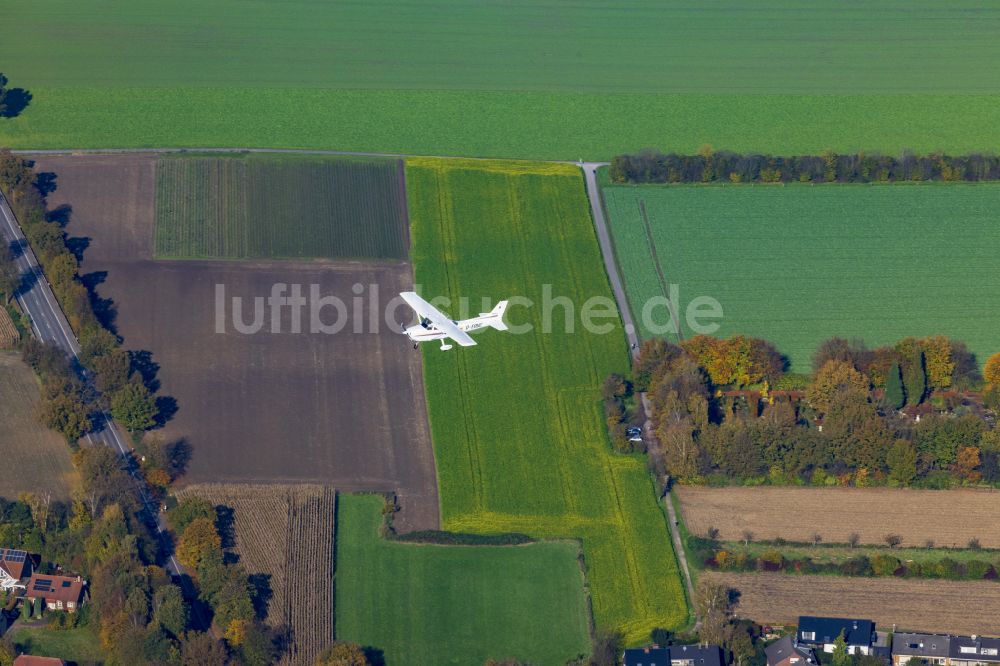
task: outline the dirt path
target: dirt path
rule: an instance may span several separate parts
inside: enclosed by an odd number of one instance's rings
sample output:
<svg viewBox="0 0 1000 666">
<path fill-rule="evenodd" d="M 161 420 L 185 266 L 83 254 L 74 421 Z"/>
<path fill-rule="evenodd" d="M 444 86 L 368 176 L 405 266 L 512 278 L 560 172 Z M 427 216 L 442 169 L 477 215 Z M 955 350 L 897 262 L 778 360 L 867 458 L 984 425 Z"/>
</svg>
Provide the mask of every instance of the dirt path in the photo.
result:
<svg viewBox="0 0 1000 666">
<path fill-rule="evenodd" d="M 639 353 L 639 339 L 625 291 L 616 263 L 613 246 L 606 221 L 599 187 L 597 183 L 596 170 L 607 163 L 580 163 L 585 175 L 587 190 L 594 222 L 609 281 L 616 299 L 629 343 L 630 355 L 634 358 Z M 668 525 L 673 545 L 684 579 L 689 603 L 692 609 L 695 597 L 693 584 L 678 526 L 678 518 L 669 497 L 665 493 L 662 499 L 666 507 L 669 520 Z M 661 455 L 658 441 L 653 434 L 650 404 L 645 394 L 641 392 L 640 397 L 646 417 L 644 424 L 645 439 L 653 456 Z"/>
</svg>

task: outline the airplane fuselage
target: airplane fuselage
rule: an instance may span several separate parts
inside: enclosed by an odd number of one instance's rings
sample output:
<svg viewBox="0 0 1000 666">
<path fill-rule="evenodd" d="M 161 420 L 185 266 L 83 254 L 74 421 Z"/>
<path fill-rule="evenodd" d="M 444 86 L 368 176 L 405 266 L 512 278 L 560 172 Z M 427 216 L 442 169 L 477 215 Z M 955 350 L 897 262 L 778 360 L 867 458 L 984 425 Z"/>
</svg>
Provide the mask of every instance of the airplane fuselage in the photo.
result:
<svg viewBox="0 0 1000 666">
<path fill-rule="evenodd" d="M 447 334 L 437 329 L 433 324 L 426 320 L 422 323 L 405 328 L 405 332 L 408 337 L 415 342 L 423 342 L 443 339 L 447 337 Z M 490 315 L 485 317 L 480 317 L 454 322 L 459 329 L 465 332 L 472 332 L 490 326 L 490 321 L 496 315 Z"/>
</svg>

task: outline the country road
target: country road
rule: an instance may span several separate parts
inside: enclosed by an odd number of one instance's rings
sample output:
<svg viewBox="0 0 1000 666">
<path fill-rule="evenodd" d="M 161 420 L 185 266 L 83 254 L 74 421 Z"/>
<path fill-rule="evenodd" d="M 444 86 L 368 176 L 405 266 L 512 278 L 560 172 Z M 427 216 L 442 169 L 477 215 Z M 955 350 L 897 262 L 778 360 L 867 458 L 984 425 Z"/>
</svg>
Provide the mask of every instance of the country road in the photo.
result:
<svg viewBox="0 0 1000 666">
<path fill-rule="evenodd" d="M 639 350 L 638 332 L 633 319 L 630 306 L 616 262 L 613 243 L 608 229 L 599 187 L 597 181 L 597 169 L 607 163 L 592 162 L 579 163 L 583 170 L 593 219 L 606 270 L 622 319 L 629 346 L 631 357 L 637 357 Z M 669 529 L 674 548 L 685 582 L 689 603 L 694 606 L 695 592 L 678 526 L 678 519 L 670 498 L 664 495 L 663 499 L 666 506 Z M 646 417 L 643 427 L 645 440 L 651 448 L 660 446 L 652 431 L 651 408 L 645 393 L 641 393 L 640 398 Z M 653 453 L 657 454 L 658 450 L 654 448 Z"/>
<path fill-rule="evenodd" d="M 16 295 L 16 299 L 22 310 L 30 319 L 33 331 L 39 340 L 54 344 L 63 350 L 78 363 L 80 348 L 77 340 L 56 300 L 51 288 L 4 195 L 0 192 L 0 215 L 3 219 L 0 229 L 0 238 L 9 243 L 15 255 L 15 261 L 22 275 L 22 286 Z M 127 439 L 109 413 L 100 414 L 104 422 L 98 430 L 87 434 L 85 438 L 92 444 L 103 444 L 119 452 L 126 464 L 126 470 L 135 481 L 146 512 L 149 525 L 155 527 L 166 553 L 170 553 L 172 547 L 165 531 L 157 507 L 149 497 L 145 481 L 138 469 L 126 445 Z M 177 577 L 184 571 L 171 553 L 165 568 Z M 84 379 L 90 380 L 84 370 Z"/>
</svg>

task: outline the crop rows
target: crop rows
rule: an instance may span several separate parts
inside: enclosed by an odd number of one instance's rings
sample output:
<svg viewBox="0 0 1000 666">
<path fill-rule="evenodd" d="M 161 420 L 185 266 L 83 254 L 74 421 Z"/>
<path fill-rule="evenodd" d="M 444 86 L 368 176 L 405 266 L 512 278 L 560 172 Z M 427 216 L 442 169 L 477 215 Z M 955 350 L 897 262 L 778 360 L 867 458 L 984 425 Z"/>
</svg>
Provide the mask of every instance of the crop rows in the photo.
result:
<svg viewBox="0 0 1000 666">
<path fill-rule="evenodd" d="M 972 539 L 977 539 L 985 548 L 1000 548 L 1000 536 L 987 527 L 1000 511 L 1000 491 L 960 489 L 947 491 L 871 488 L 814 488 L 780 487 L 729 488 L 681 487 L 678 491 L 687 528 L 693 534 L 704 537 L 711 526 L 719 531 L 719 539 L 733 541 L 741 539 L 744 531 L 749 530 L 757 540 L 784 539 L 788 541 L 807 542 L 818 532 L 827 543 L 847 543 L 851 534 L 857 533 L 860 543 L 882 545 L 887 534 L 895 534 L 901 537 L 903 546 L 921 547 L 930 540 L 940 547 L 964 547 Z M 799 514 L 811 516 L 809 521 L 788 521 L 775 518 Z"/>
<path fill-rule="evenodd" d="M 15 347 L 20 338 L 19 332 L 13 322 L 6 308 L 0 307 L 0 349 L 9 349 Z M 1 293 L 0 298 L 4 298 Z"/>
<path fill-rule="evenodd" d="M 30 87 L 36 102 L 0 127 L 0 145 L 22 148 L 256 146 L 541 159 L 606 159 L 647 145 L 693 153 L 705 142 L 720 148 L 788 154 L 817 154 L 825 150 L 963 152 L 1000 149 L 1000 68 L 978 65 L 996 61 L 1000 50 L 997 4 L 986 0 L 822 4 L 781 0 L 752 8 L 736 0 L 689 5 L 648 0 L 614 3 L 543 0 L 516 4 L 465 1 L 397 3 L 309 3 L 309 11 L 289 11 L 284 3 L 213 2 L 190 12 L 188 4 L 140 0 L 115 5 L 93 30 L 94 15 L 69 0 L 26 2 L 5 12 L 4 69 L 14 85 Z M 607 57 L 626 48 L 629 56 Z"/>
<path fill-rule="evenodd" d="M 855 617 L 860 614 L 873 620 L 882 627 L 894 627 L 896 631 L 915 631 L 963 634 L 1000 634 L 1000 615 L 983 610 L 1000 606 L 1000 586 L 994 581 L 955 581 L 894 578 L 860 578 L 856 577 L 791 575 L 779 573 L 732 573 L 702 572 L 702 578 L 738 591 L 739 597 L 736 614 L 766 625 L 794 625 L 801 614 L 834 617 Z"/>
<path fill-rule="evenodd" d="M 723 186 L 673 186 L 605 187 L 604 192 L 619 261 L 633 311 L 638 319 L 651 297 L 663 295 L 641 213 L 644 206 L 665 281 L 679 286 L 681 314 L 685 335 L 694 332 L 684 312 L 696 297 L 716 298 L 725 313 L 720 320 L 702 319 L 703 324 L 719 323 L 717 335 L 746 334 L 771 340 L 790 358 L 793 371 L 807 372 L 817 344 L 830 337 L 861 337 L 870 345 L 888 344 L 906 336 L 943 334 L 966 342 L 981 362 L 998 349 L 993 333 L 1000 322 L 1000 275 L 996 270 L 995 210 L 1000 202 L 1000 185 L 933 185 Z M 659 309 L 652 323 L 665 323 L 664 309 Z M 647 320 L 642 327 L 646 338 L 654 333 Z"/>
<path fill-rule="evenodd" d="M 161 159 L 157 166 L 157 185 L 155 255 L 161 258 L 213 258 L 246 259 L 257 258 L 404 259 L 407 255 L 408 236 L 401 169 L 399 161 L 320 158 L 282 158 L 246 157 L 178 157 Z"/>
<path fill-rule="evenodd" d="M 533 330 L 523 335 L 483 333 L 479 346 L 467 353 L 443 353 L 431 346 L 425 347 L 425 374 L 445 529 L 482 533 L 523 532 L 540 538 L 582 538 L 596 626 L 622 629 L 630 641 L 642 640 L 654 626 L 676 627 L 687 621 L 687 608 L 663 516 L 641 457 L 612 454 L 599 407 L 599 384 L 608 373 L 627 368 L 626 345 L 616 313 L 610 315 L 611 328 L 602 335 L 581 330 L 578 310 L 571 331 L 564 326 L 563 310 L 556 308 L 550 332 L 545 332 L 542 308 L 544 284 L 551 286 L 553 295 L 568 297 L 578 309 L 589 297 L 610 295 L 578 168 L 565 165 L 527 165 L 423 159 L 407 161 L 408 198 L 411 204 L 416 278 L 429 294 L 494 299 L 523 296 L 533 300 L 535 307 L 512 307 L 507 318 L 511 324 L 531 323 Z"/>
<path fill-rule="evenodd" d="M 249 573 L 265 576 L 271 593 L 266 621 L 276 629 L 289 632 L 285 650 L 279 663 L 291 665 L 311 665 L 331 639 L 333 624 L 332 570 L 335 505 L 335 491 L 329 487 L 309 485 L 295 486 L 231 484 L 200 484 L 181 489 L 179 496 L 197 496 L 233 510 L 234 548 Z"/>
</svg>

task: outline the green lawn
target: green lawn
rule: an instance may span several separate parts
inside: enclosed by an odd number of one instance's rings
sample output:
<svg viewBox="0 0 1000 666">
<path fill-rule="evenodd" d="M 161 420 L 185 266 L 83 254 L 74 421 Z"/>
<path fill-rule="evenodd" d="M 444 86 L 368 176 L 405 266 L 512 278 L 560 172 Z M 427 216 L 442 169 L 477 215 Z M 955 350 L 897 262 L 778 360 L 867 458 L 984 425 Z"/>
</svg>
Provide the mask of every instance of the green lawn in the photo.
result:
<svg viewBox="0 0 1000 666">
<path fill-rule="evenodd" d="M 300 156 L 253 155 L 242 157 L 162 157 L 157 164 L 157 185 L 155 250 L 158 258 L 331 258 L 406 259 L 408 251 L 408 236 L 401 162 L 394 160 Z"/>
<path fill-rule="evenodd" d="M 1000 276 L 995 269 L 1000 240 L 996 233 L 996 211 L 1000 203 L 1000 185 L 936 185 L 826 186 L 611 186 L 603 189 L 618 258 L 632 308 L 637 317 L 648 300 L 663 293 L 642 215 L 643 206 L 665 283 L 680 285 L 681 319 L 693 298 L 707 296 L 717 299 L 724 309 L 717 335 L 740 333 L 770 339 L 790 358 L 793 371 L 809 372 L 811 356 L 819 342 L 832 336 L 861 337 L 871 346 L 891 343 L 903 337 L 942 334 L 965 341 L 981 363 L 1000 346 L 994 333 L 1000 323 Z M 662 310 L 656 310 L 653 323 L 666 323 Z M 642 330 L 647 336 L 653 333 L 647 321 Z M 685 320 L 685 335 L 693 333 Z"/>
<path fill-rule="evenodd" d="M 1000 149 L 1000 70 L 978 65 L 1000 57 L 1000 8 L 988 0 L 847 2 L 825 7 L 803 0 L 775 0 L 764 7 L 734 0 L 706 3 L 646 0 L 616 3 L 542 0 L 525 5 L 466 0 L 342 3 L 303 0 L 269 3 L 235 0 L 116 3 L 113 9 L 95 0 L 41 0 L 8 8 L 0 60 L 11 82 L 30 89 L 35 98 L 21 118 L 0 123 L 0 142 L 23 148 L 210 145 L 331 148 L 416 153 L 595 160 L 648 145 L 691 152 L 706 141 L 720 148 L 789 152 L 873 150 Z"/>
<path fill-rule="evenodd" d="M 433 343 L 424 346 L 424 369 L 445 529 L 481 533 L 524 532 L 541 538 L 582 538 L 597 625 L 622 630 L 630 642 L 646 640 L 653 626 L 678 627 L 687 621 L 687 607 L 666 524 L 642 456 L 614 455 L 607 440 L 598 387 L 606 374 L 628 368 L 626 345 L 602 265 L 579 169 L 571 166 L 422 159 L 407 161 L 407 182 L 412 224 L 416 278 L 425 296 L 469 297 L 473 313 L 489 308 L 479 300 L 521 297 L 534 300 L 534 307 L 512 304 L 506 320 L 515 327 L 529 323 L 535 328 L 526 334 L 483 332 L 478 347 L 443 352 Z M 543 332 L 543 292 L 550 284 L 553 296 L 568 298 L 576 309 L 575 332 L 565 330 L 564 309 L 557 309 L 551 334 Z M 604 335 L 581 331 L 579 307 L 594 295 L 608 300 L 610 316 L 599 322 L 608 328 Z M 452 305 L 448 310 L 454 317 L 463 309 Z"/>
<path fill-rule="evenodd" d="M 578 547 L 575 543 L 541 543 L 519 546 L 442 546 L 395 543 L 379 537 L 383 498 L 371 495 L 340 495 L 337 508 L 336 637 L 384 650 L 386 663 L 394 666 L 434 664 L 480 664 L 489 658 L 514 658 L 541 665 L 559 665 L 590 650 L 584 580 L 577 561 Z"/>
<path fill-rule="evenodd" d="M 63 630 L 57 630 L 41 627 L 37 628 L 17 628 L 10 633 L 9 637 L 15 648 L 15 652 L 41 656 L 60 658 L 67 661 L 79 663 L 101 662 L 105 659 L 98 637 L 87 627 Z"/>
</svg>

